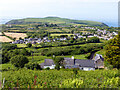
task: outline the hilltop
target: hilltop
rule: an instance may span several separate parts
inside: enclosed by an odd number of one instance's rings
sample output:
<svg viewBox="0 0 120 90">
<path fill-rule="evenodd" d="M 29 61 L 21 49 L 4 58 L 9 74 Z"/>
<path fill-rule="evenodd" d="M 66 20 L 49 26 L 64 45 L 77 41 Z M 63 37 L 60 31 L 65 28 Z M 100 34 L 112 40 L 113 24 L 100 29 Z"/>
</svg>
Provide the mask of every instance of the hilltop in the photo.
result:
<svg viewBox="0 0 120 90">
<path fill-rule="evenodd" d="M 97 26 L 107 26 L 107 25 L 101 22 L 92 21 L 82 20 L 77 20 L 64 18 L 56 17 L 46 17 L 44 18 L 30 18 L 18 19 L 12 20 L 6 23 L 7 24 L 34 24 L 35 22 L 35 24 L 50 23 L 62 25 L 71 25 L 78 24 L 82 25 Z"/>
</svg>

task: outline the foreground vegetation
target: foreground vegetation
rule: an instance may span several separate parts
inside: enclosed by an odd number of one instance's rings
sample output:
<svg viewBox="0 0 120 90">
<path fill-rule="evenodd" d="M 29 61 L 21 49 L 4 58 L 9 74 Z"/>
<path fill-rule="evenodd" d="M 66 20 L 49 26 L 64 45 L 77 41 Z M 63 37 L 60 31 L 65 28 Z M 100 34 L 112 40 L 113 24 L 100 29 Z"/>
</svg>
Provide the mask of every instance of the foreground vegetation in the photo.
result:
<svg viewBox="0 0 120 90">
<path fill-rule="evenodd" d="M 2 74 L 2 81 L 4 77 L 5 79 L 4 89 L 5 88 L 118 88 L 120 85 L 118 82 L 120 79 L 119 80 L 119 75 L 118 70 L 105 70 L 87 71 L 78 71 L 78 72 L 75 76 L 75 72 L 74 74 L 73 70 L 62 69 L 58 71 L 59 70 L 33 70 L 21 69 L 17 71 L 10 70 L 8 71 L 3 71 Z"/>
</svg>

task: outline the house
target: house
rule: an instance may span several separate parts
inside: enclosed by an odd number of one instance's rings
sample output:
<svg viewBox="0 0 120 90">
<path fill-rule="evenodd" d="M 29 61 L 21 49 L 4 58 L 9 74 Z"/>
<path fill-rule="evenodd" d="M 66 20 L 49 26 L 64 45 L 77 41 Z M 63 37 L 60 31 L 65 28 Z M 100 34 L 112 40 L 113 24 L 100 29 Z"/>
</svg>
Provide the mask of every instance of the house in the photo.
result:
<svg viewBox="0 0 120 90">
<path fill-rule="evenodd" d="M 103 59 L 102 55 L 98 54 L 96 54 L 95 58 L 94 62 L 95 60 L 95 68 L 104 68 L 104 57 Z"/>
<path fill-rule="evenodd" d="M 91 70 L 95 70 L 95 67 L 94 60 L 84 60 L 78 59 L 74 59 L 73 55 L 72 58 L 64 58 L 64 67 L 67 68 L 71 69 L 72 68 L 80 68 L 78 69 L 88 71 Z"/>
<path fill-rule="evenodd" d="M 78 59 L 74 59 L 74 56 L 71 57 L 73 58 L 69 58 L 65 57 L 64 58 L 63 64 L 66 69 L 69 68 L 67 69 L 76 68 L 80 68 L 78 69 L 87 71 L 91 70 L 95 70 L 97 68 L 104 68 L 104 57 L 103 59 L 102 55 L 98 54 L 97 53 L 94 60 L 86 60 Z M 51 69 L 54 69 L 55 67 L 54 61 L 51 59 L 45 59 L 44 63 L 42 63 L 40 64 L 41 68 L 45 68 L 44 69 L 48 67 Z"/>
<path fill-rule="evenodd" d="M 41 68 L 45 68 L 44 69 L 49 67 L 50 69 L 54 69 L 55 67 L 54 61 L 51 59 L 45 59 L 44 63 L 42 63 L 40 64 Z"/>
</svg>

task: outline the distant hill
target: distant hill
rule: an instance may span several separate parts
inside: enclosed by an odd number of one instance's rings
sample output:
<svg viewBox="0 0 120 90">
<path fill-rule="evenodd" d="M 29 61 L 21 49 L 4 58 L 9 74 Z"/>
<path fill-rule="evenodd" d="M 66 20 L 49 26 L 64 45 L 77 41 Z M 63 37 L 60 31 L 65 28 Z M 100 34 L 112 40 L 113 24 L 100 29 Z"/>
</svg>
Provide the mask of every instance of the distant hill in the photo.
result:
<svg viewBox="0 0 120 90">
<path fill-rule="evenodd" d="M 94 21 L 80 20 L 76 20 L 64 18 L 56 17 L 47 17 L 43 18 L 32 18 L 18 19 L 12 20 L 6 23 L 7 24 L 30 24 L 35 23 L 39 24 L 44 23 L 50 23 L 62 25 L 70 25 L 79 24 L 83 25 L 98 26 L 108 26 L 106 24 L 99 22 Z"/>
</svg>

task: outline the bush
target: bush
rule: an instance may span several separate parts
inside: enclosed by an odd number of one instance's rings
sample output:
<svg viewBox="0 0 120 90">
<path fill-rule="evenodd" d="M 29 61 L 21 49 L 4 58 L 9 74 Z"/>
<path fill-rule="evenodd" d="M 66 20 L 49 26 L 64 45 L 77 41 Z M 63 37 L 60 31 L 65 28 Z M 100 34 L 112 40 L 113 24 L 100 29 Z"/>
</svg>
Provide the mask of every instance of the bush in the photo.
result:
<svg viewBox="0 0 120 90">
<path fill-rule="evenodd" d="M 57 64 L 55 67 L 55 69 L 60 70 L 60 65 Z"/>
<path fill-rule="evenodd" d="M 26 57 L 22 55 L 17 55 L 13 57 L 9 60 L 11 60 L 11 64 L 12 64 L 16 67 L 18 67 L 23 68 L 25 64 L 29 62 L 27 58 L 28 57 Z"/>
<path fill-rule="evenodd" d="M 32 44 L 31 43 L 27 43 L 27 47 L 32 47 Z"/>
<path fill-rule="evenodd" d="M 38 70 L 42 70 L 42 69 L 38 63 L 34 63 L 30 62 L 31 63 L 25 64 L 25 67 L 28 69 L 33 69 L 31 70 L 37 69 Z"/>
<path fill-rule="evenodd" d="M 46 70 L 50 70 L 50 68 L 48 67 L 46 68 L 44 69 Z"/>
<path fill-rule="evenodd" d="M 90 37 L 92 38 L 88 38 L 87 42 L 90 43 L 99 43 L 100 41 L 101 40 L 97 37 Z"/>
<path fill-rule="evenodd" d="M 20 53 L 20 54 L 25 55 L 31 55 L 30 51 L 29 53 L 28 50 L 25 49 L 25 48 L 23 48 Z"/>
</svg>

